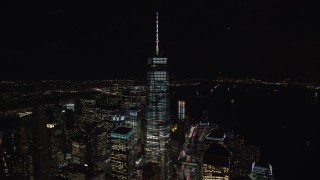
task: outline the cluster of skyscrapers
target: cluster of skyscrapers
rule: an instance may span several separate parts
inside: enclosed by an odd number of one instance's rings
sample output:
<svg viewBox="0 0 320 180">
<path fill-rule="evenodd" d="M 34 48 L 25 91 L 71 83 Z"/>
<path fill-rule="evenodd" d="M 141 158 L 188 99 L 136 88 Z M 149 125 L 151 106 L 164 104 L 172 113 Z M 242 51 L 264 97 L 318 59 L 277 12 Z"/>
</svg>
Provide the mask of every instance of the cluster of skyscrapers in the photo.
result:
<svg viewBox="0 0 320 180">
<path fill-rule="evenodd" d="M 116 179 L 120 180 L 133 179 L 159 179 L 163 180 L 176 179 L 218 179 L 227 180 L 233 175 L 243 175 L 243 168 L 252 163 L 259 160 L 259 150 L 253 147 L 244 146 L 242 141 L 235 138 L 229 138 L 229 142 L 224 140 L 228 137 L 224 132 L 220 132 L 216 125 L 212 125 L 208 119 L 208 114 L 204 112 L 204 117 L 197 122 L 191 122 L 186 115 L 186 100 L 178 100 L 177 121 L 173 123 L 170 115 L 169 102 L 169 76 L 167 68 L 168 59 L 160 54 L 159 45 L 158 12 L 156 18 L 156 45 L 155 56 L 148 59 L 147 81 L 146 86 L 124 86 L 122 90 L 118 85 L 109 89 L 94 88 L 89 92 L 59 103 L 42 105 L 30 109 L 26 112 L 16 112 L 1 118 L 5 120 L 12 120 L 13 124 L 0 130 L 0 178 L 10 177 L 28 179 L 50 179 L 54 178 L 71 179 Z M 253 164 L 251 177 L 255 177 L 261 172 L 267 172 L 268 176 L 272 176 L 272 170 L 262 168 Z M 239 145 L 244 148 L 245 152 L 236 150 Z M 238 160 L 244 162 L 244 165 L 237 165 Z M 240 160 L 246 155 L 248 161 Z M 230 151 L 236 152 L 233 156 Z"/>
</svg>

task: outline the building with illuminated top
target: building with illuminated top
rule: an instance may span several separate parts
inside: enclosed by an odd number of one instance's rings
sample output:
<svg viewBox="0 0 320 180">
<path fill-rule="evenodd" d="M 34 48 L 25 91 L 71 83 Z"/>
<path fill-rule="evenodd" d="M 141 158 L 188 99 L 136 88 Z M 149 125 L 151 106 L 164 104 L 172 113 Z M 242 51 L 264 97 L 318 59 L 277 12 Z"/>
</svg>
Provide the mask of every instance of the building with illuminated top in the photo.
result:
<svg viewBox="0 0 320 180">
<path fill-rule="evenodd" d="M 134 130 L 131 128 L 119 126 L 111 132 L 111 158 L 112 174 L 112 178 L 114 179 L 123 180 L 130 179 L 134 178 L 135 174 L 135 151 Z"/>
<path fill-rule="evenodd" d="M 138 162 L 141 162 L 142 158 L 142 136 L 143 135 L 141 129 L 142 114 L 140 109 L 130 109 L 132 110 L 127 110 L 126 113 L 125 127 L 128 127 L 133 129 L 135 133 L 134 134 L 134 140 L 136 145 L 135 148 L 136 155 L 135 159 L 137 167 L 138 166 L 142 164 Z"/>
<path fill-rule="evenodd" d="M 186 113 L 185 110 L 186 112 L 185 107 L 185 101 L 178 101 L 178 117 L 179 121 L 183 122 L 184 121 L 186 117 L 185 116 Z"/>
<path fill-rule="evenodd" d="M 171 174 L 170 165 L 170 130 L 171 122 L 169 116 L 169 78 L 167 68 L 167 58 L 159 55 L 158 24 L 158 14 L 157 12 L 156 27 L 156 56 L 148 59 L 147 86 L 147 98 L 146 121 L 146 135 L 145 156 L 145 160 L 150 163 L 158 165 L 160 171 L 161 179 L 169 179 Z"/>
<path fill-rule="evenodd" d="M 255 162 L 253 162 L 252 165 L 251 173 L 249 174 L 249 178 L 252 180 L 274 180 L 272 167 L 271 164 L 259 164 Z"/>
</svg>

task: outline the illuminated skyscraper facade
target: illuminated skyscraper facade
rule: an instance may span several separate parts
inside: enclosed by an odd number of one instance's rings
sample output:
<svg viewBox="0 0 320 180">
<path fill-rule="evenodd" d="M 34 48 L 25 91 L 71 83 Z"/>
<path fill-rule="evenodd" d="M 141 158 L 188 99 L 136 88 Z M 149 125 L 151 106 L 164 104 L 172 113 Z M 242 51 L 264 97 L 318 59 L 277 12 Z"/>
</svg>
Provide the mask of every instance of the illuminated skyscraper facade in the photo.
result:
<svg viewBox="0 0 320 180">
<path fill-rule="evenodd" d="M 178 118 L 180 122 L 183 122 L 185 119 L 185 101 L 178 101 Z"/>
<path fill-rule="evenodd" d="M 147 98 L 146 128 L 146 136 L 145 155 L 146 161 L 151 163 L 158 164 L 160 169 L 161 179 L 170 179 L 170 128 L 171 124 L 169 114 L 169 78 L 167 70 L 167 58 L 159 56 L 158 35 L 158 13 L 157 15 L 157 21 L 156 50 L 156 56 L 148 59 L 147 85 L 148 89 Z"/>
<path fill-rule="evenodd" d="M 111 145 L 112 143 L 111 154 L 112 176 L 113 179 L 124 180 L 134 179 L 135 171 L 135 147 L 136 145 L 134 139 L 134 130 L 131 128 L 123 127 L 119 126 L 111 132 Z"/>
</svg>

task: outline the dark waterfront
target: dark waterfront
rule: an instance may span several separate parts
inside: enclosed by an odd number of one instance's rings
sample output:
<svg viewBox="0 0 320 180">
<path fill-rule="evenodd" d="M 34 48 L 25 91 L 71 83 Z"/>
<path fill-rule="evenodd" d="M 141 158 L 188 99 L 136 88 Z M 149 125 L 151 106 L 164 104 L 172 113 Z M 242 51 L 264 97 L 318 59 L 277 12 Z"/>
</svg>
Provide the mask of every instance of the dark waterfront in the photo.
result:
<svg viewBox="0 0 320 180">
<path fill-rule="evenodd" d="M 319 132 L 317 124 L 320 110 L 319 105 L 319 99 L 315 99 L 315 90 L 299 85 L 274 85 L 254 84 L 206 82 L 197 85 L 187 86 L 181 86 L 172 88 L 177 99 L 186 99 L 187 112 L 189 112 L 191 118 L 200 119 L 204 110 L 208 111 L 210 123 L 216 123 L 226 128 L 230 128 L 244 137 L 248 142 L 261 148 L 261 161 L 272 164 L 276 179 L 304 179 L 316 176 L 315 165 L 319 159 Z"/>
</svg>

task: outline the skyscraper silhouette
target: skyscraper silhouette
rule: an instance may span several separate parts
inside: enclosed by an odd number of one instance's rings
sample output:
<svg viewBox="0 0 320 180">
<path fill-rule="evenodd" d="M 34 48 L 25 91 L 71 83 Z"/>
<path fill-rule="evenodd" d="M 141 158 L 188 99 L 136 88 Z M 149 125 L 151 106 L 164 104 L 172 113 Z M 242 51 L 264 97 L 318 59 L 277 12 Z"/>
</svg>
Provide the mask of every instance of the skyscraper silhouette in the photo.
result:
<svg viewBox="0 0 320 180">
<path fill-rule="evenodd" d="M 170 162 L 171 164 L 170 155 L 170 129 L 171 123 L 169 115 L 169 79 L 167 69 L 167 58 L 160 55 L 159 52 L 159 35 L 158 16 L 157 12 L 156 21 L 156 51 L 155 56 L 148 59 L 147 86 L 148 90 L 147 97 L 146 129 L 146 136 L 145 157 L 147 162 L 153 163 L 158 165 L 161 175 L 161 179 L 169 179 L 171 173 Z"/>
</svg>

